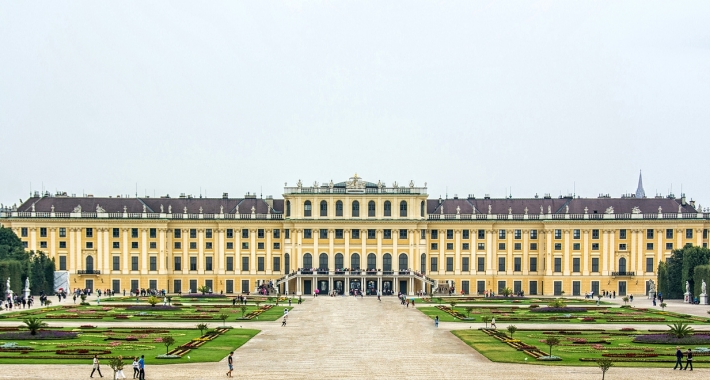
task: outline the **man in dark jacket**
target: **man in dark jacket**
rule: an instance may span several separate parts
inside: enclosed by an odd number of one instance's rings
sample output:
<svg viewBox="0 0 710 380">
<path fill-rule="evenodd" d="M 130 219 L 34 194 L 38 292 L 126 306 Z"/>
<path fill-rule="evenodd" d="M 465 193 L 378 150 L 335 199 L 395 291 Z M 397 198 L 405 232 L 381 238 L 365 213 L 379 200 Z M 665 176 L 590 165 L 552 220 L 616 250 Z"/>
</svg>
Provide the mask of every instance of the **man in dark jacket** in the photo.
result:
<svg viewBox="0 0 710 380">
<path fill-rule="evenodd" d="M 683 355 L 682 351 L 681 351 L 679 346 L 677 346 L 676 357 L 676 364 L 673 369 L 675 370 L 677 368 L 683 369 L 682 361 Z"/>
<path fill-rule="evenodd" d="M 687 353 L 687 358 L 686 365 L 684 369 L 686 371 L 689 365 L 690 367 L 691 372 L 693 370 L 692 361 L 692 356 L 693 358 L 692 352 L 690 348 L 688 348 Z"/>
</svg>

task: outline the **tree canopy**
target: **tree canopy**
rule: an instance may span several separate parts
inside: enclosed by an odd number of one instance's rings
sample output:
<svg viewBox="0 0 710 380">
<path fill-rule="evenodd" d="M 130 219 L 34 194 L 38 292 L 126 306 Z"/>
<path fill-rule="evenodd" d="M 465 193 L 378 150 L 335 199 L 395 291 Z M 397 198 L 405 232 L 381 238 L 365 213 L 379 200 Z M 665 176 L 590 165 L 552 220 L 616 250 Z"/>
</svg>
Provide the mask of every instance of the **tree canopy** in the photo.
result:
<svg viewBox="0 0 710 380">
<path fill-rule="evenodd" d="M 699 295 L 700 285 L 695 283 L 695 268 L 701 266 L 710 264 L 710 249 L 696 246 L 688 245 L 680 249 L 673 250 L 670 257 L 666 261 L 659 264 L 658 271 L 658 290 L 663 293 L 664 298 L 671 299 L 684 298 L 685 288 L 685 281 L 689 282 L 691 291 Z"/>
<path fill-rule="evenodd" d="M 21 240 L 11 229 L 0 226 L 0 290 L 3 295 L 6 291 L 6 279 L 10 278 L 12 291 L 20 295 L 24 287 L 25 278 L 30 277 L 30 286 L 32 294 L 38 294 L 44 291 L 46 295 L 54 293 L 54 277 L 55 265 L 54 260 L 49 258 L 44 252 L 38 251 L 26 251 Z"/>
</svg>

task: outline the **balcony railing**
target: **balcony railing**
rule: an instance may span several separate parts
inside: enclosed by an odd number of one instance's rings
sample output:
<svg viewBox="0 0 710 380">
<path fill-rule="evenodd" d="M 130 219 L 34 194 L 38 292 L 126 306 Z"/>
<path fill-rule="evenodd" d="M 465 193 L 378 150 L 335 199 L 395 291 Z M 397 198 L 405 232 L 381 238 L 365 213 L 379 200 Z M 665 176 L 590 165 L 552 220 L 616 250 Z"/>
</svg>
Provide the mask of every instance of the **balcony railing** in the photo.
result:
<svg viewBox="0 0 710 380">
<path fill-rule="evenodd" d="M 99 270 L 93 270 L 89 269 L 91 270 L 77 270 L 77 274 L 86 274 L 90 275 L 93 274 L 97 275 L 101 274 L 101 271 Z"/>
<path fill-rule="evenodd" d="M 635 276 L 635 272 L 619 271 L 617 272 L 612 272 L 611 276 Z"/>
</svg>

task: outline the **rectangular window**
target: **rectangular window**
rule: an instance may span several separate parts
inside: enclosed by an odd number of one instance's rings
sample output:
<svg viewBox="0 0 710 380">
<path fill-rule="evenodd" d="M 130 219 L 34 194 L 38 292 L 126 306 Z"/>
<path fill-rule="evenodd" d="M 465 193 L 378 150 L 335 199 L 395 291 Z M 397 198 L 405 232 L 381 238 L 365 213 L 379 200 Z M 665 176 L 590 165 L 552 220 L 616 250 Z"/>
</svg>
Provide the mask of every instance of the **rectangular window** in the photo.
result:
<svg viewBox="0 0 710 380">
<path fill-rule="evenodd" d="M 536 243 L 530 243 L 530 250 L 533 250 L 534 251 L 538 249 L 538 244 Z"/>
<path fill-rule="evenodd" d="M 468 230 L 463 230 L 462 233 L 462 238 L 465 239 L 469 239 L 470 237 L 470 231 Z"/>
<path fill-rule="evenodd" d="M 248 256 L 244 256 L 242 257 L 242 261 L 241 270 L 244 271 L 249 271 L 249 258 Z"/>
<path fill-rule="evenodd" d="M 562 259 L 558 257 L 554 258 L 554 272 L 556 273 L 560 273 L 562 268 Z"/>
<path fill-rule="evenodd" d="M 120 256 L 112 256 L 112 270 L 115 271 L 119 271 L 120 269 Z"/>
<path fill-rule="evenodd" d="M 580 296 L 581 294 L 581 282 L 579 281 L 573 281 L 572 284 L 572 295 L 575 296 Z"/>
<path fill-rule="evenodd" d="M 208 271 L 212 271 L 213 269 L 213 259 L 211 256 L 207 256 L 206 258 L 205 256 L 205 270 Z"/>
<path fill-rule="evenodd" d="M 505 243 L 499 243 L 498 245 L 498 249 L 502 251 L 506 249 L 506 247 Z"/>
<path fill-rule="evenodd" d="M 599 239 L 599 230 L 597 229 L 593 229 L 592 232 L 592 239 Z"/>
<path fill-rule="evenodd" d="M 515 230 L 514 231 L 514 239 L 521 239 L 522 237 L 522 231 L 518 229 L 517 229 Z"/>
<path fill-rule="evenodd" d="M 581 234 L 579 229 L 574 229 L 573 232 L 573 239 L 580 239 Z"/>
<path fill-rule="evenodd" d="M 513 290 L 514 294 L 520 294 L 522 291 L 522 282 L 520 281 L 514 281 L 514 285 Z"/>
<path fill-rule="evenodd" d="M 446 249 L 449 250 L 453 250 L 453 243 L 446 243 Z"/>
<path fill-rule="evenodd" d="M 189 249 L 194 250 L 198 249 L 197 248 L 197 242 L 189 242 Z"/>
<path fill-rule="evenodd" d="M 399 232 L 399 239 L 407 239 L 407 232 L 409 232 L 405 229 L 400 229 Z"/>
<path fill-rule="evenodd" d="M 625 243 L 620 243 L 619 246 L 619 250 L 622 251 L 626 251 L 627 249 L 627 244 Z"/>
<path fill-rule="evenodd" d="M 480 228 L 477 232 L 477 235 L 478 239 L 484 239 L 485 237 L 485 230 L 481 229 Z"/>
<path fill-rule="evenodd" d="M 59 258 L 59 270 L 67 271 L 67 257 L 64 255 L 60 255 Z"/>
<path fill-rule="evenodd" d="M 257 244 L 257 248 L 258 250 L 262 250 L 265 249 L 265 243 L 263 242 L 258 242 Z"/>
<path fill-rule="evenodd" d="M 446 271 L 450 271 L 449 272 L 453 271 L 453 267 L 454 259 L 453 257 L 446 257 Z"/>
<path fill-rule="evenodd" d="M 477 271 L 480 272 L 485 272 L 485 257 L 478 257 L 477 260 Z"/>
<path fill-rule="evenodd" d="M 438 262 L 437 257 L 431 257 L 430 260 L 431 271 L 438 271 Z"/>
<path fill-rule="evenodd" d="M 392 239 L 392 233 L 391 229 L 384 229 L 383 232 L 383 238 L 386 239 Z"/>
<path fill-rule="evenodd" d="M 120 243 L 116 241 L 117 242 L 113 242 L 112 245 L 114 249 L 120 249 Z"/>
<path fill-rule="evenodd" d="M 522 258 L 520 257 L 515 257 L 514 260 L 514 270 L 515 272 L 519 272 L 522 271 Z"/>
<path fill-rule="evenodd" d="M 157 257 L 155 256 L 150 256 L 149 259 L 149 270 L 152 271 L 156 271 L 157 269 Z"/>
<path fill-rule="evenodd" d="M 156 228 L 150 228 L 149 231 L 149 237 L 153 239 L 157 237 L 157 232 Z"/>
<path fill-rule="evenodd" d="M 470 244 L 468 243 L 462 243 L 462 250 L 469 250 L 470 248 Z"/>
<path fill-rule="evenodd" d="M 196 229 L 190 229 L 189 232 L 189 238 L 193 239 L 197 238 L 197 233 Z"/>
<path fill-rule="evenodd" d="M 504 290 L 506 287 L 506 281 L 502 280 L 500 281 L 498 281 L 498 285 L 497 294 L 502 294 Z"/>
<path fill-rule="evenodd" d="M 518 251 L 522 249 L 522 243 L 517 242 L 515 243 L 514 244 L 514 250 Z"/>
<path fill-rule="evenodd" d="M 592 258 L 591 261 L 591 272 L 595 273 L 599 273 L 599 258 Z"/>
<path fill-rule="evenodd" d="M 537 258 L 535 257 L 530 257 L 529 260 L 529 271 L 534 272 L 538 271 L 537 270 Z"/>
<path fill-rule="evenodd" d="M 693 230 L 691 229 L 686 229 L 686 238 L 688 239 L 692 239 L 693 237 Z"/>
<path fill-rule="evenodd" d="M 138 228 L 131 228 L 131 238 L 138 238 Z"/>
<path fill-rule="evenodd" d="M 673 238 L 673 229 L 666 229 L 666 238 L 671 239 Z"/>
<path fill-rule="evenodd" d="M 197 291 L 197 280 L 192 279 L 194 280 L 189 280 L 189 292 L 192 293 L 194 292 L 195 294 Z"/>
<path fill-rule="evenodd" d="M 599 243 L 592 243 L 591 249 L 593 250 L 591 251 L 598 251 L 599 249 Z"/>
<path fill-rule="evenodd" d="M 92 242 L 88 241 L 90 242 L 86 242 L 86 249 L 93 249 L 93 242 Z"/>
<path fill-rule="evenodd" d="M 501 228 L 498 232 L 498 235 L 499 239 L 505 239 L 506 237 L 506 230 L 502 229 Z"/>
<path fill-rule="evenodd" d="M 241 283 L 241 292 L 244 293 L 250 292 L 250 281 L 248 280 L 242 280 Z"/>
<path fill-rule="evenodd" d="M 138 242 L 137 242 L 133 241 L 135 242 L 131 242 L 131 249 L 138 249 Z"/>
<path fill-rule="evenodd" d="M 304 239 L 311 239 L 312 237 L 312 230 L 310 229 L 304 229 L 303 231 L 303 235 Z"/>
<path fill-rule="evenodd" d="M 47 229 L 48 228 L 42 227 L 38 230 L 40 230 L 40 237 L 47 237 Z"/>
<path fill-rule="evenodd" d="M 229 271 L 234 271 L 234 257 L 232 256 L 227 256 L 226 259 L 226 270 Z"/>
<path fill-rule="evenodd" d="M 344 235 L 343 229 L 336 229 L 335 232 L 335 239 L 343 239 Z"/>
<path fill-rule="evenodd" d="M 627 230 L 625 229 L 620 229 L 619 232 L 619 239 L 626 239 L 627 237 Z"/>
<path fill-rule="evenodd" d="M 227 242 L 226 245 L 226 249 L 230 250 L 234 249 L 234 243 L 232 242 Z"/>
<path fill-rule="evenodd" d="M 212 229 L 205 229 L 205 238 L 207 238 L 209 239 L 213 237 L 213 233 Z"/>
<path fill-rule="evenodd" d="M 174 238 L 176 239 L 180 239 L 181 237 L 181 230 L 179 229 L 175 229 L 173 232 Z"/>
<path fill-rule="evenodd" d="M 263 257 L 258 257 L 257 260 L 257 271 L 263 272 L 265 269 L 264 270 L 265 262 L 265 258 Z"/>
<path fill-rule="evenodd" d="M 280 271 L 280 257 L 273 257 L 273 271 Z"/>
<path fill-rule="evenodd" d="M 60 227 L 59 230 L 59 237 L 66 237 L 66 228 Z"/>
<path fill-rule="evenodd" d="M 647 243 L 646 245 L 646 249 L 650 251 L 652 251 L 654 248 L 654 244 L 652 243 Z"/>
<path fill-rule="evenodd" d="M 181 280 L 174 280 L 173 285 L 173 292 L 178 293 L 182 293 Z"/>
<path fill-rule="evenodd" d="M 576 257 L 572 259 L 573 263 L 572 261 L 573 266 L 572 271 L 574 273 L 580 273 L 580 263 L 581 259 L 577 257 Z"/>
<path fill-rule="evenodd" d="M 438 243 L 431 243 L 431 249 L 433 250 L 437 250 L 438 248 Z"/>
<path fill-rule="evenodd" d="M 562 283 L 562 281 L 554 281 L 553 284 L 553 291 L 555 296 L 561 296 L 563 292 Z"/>
<path fill-rule="evenodd" d="M 276 242 L 274 243 L 273 244 L 273 249 L 276 249 L 274 250 L 280 249 L 280 243 Z"/>
<path fill-rule="evenodd" d="M 87 228 L 86 227 L 85 232 L 87 238 L 92 238 L 93 236 L 93 228 Z"/>
<path fill-rule="evenodd" d="M 498 260 L 498 270 L 499 272 L 503 272 L 506 270 L 505 267 L 505 257 L 499 257 Z"/>
<path fill-rule="evenodd" d="M 180 256 L 176 256 L 175 258 L 174 256 L 174 270 L 177 271 L 181 271 L 182 269 L 181 262 L 181 258 Z"/>
<path fill-rule="evenodd" d="M 290 229 L 284 229 L 285 240 L 286 239 L 290 239 Z"/>
<path fill-rule="evenodd" d="M 197 258 L 196 256 L 192 256 L 189 258 L 190 262 L 190 266 L 189 270 L 192 271 L 196 271 L 197 269 Z"/>
<path fill-rule="evenodd" d="M 66 249 L 66 242 L 64 241 L 60 241 L 59 244 L 59 248 L 62 249 Z"/>
<path fill-rule="evenodd" d="M 594 296 L 598 295 L 599 293 L 599 281 L 591 281 L 591 290 Z"/>
<path fill-rule="evenodd" d="M 654 237 L 654 230 L 652 229 L 647 229 L 646 234 L 646 238 L 649 239 L 653 239 Z"/>
<path fill-rule="evenodd" d="M 156 249 L 157 245 L 157 243 L 155 242 L 150 242 L 149 244 L 149 248 L 152 249 Z"/>
<path fill-rule="evenodd" d="M 249 243 L 247 242 L 242 242 L 242 249 L 249 249 Z"/>
<path fill-rule="evenodd" d="M 117 294 L 121 292 L 121 288 L 120 281 L 119 279 L 113 279 L 112 282 L 112 291 Z"/>
<path fill-rule="evenodd" d="M 558 251 L 562 250 L 562 244 L 560 243 L 554 243 L 554 248 L 557 252 Z"/>
<path fill-rule="evenodd" d="M 666 250 L 673 250 L 673 243 L 666 243 Z"/>
<path fill-rule="evenodd" d="M 557 239 L 561 239 L 562 237 L 562 230 L 560 229 L 555 229 L 554 232 L 554 238 Z"/>
<path fill-rule="evenodd" d="M 431 230 L 431 239 L 438 239 L 438 230 Z"/>
<path fill-rule="evenodd" d="M 234 230 L 232 229 L 226 229 L 226 236 L 229 240 L 230 239 L 234 238 Z M 273 237 L 277 237 L 276 235 Z M 278 231 L 277 229 L 276 231 Z"/>
<path fill-rule="evenodd" d="M 467 257 L 463 257 L 462 260 L 462 271 L 466 272 L 470 271 L 469 264 L 469 258 Z"/>
<path fill-rule="evenodd" d="M 247 229 L 242 229 L 241 233 L 241 237 L 244 239 L 248 239 L 249 237 L 249 230 Z"/>
<path fill-rule="evenodd" d="M 426 231 L 425 229 L 421 229 L 420 232 L 420 239 L 426 239 Z"/>
<path fill-rule="evenodd" d="M 138 271 L 139 269 L 139 257 L 137 256 L 131 256 L 131 270 L 134 271 Z"/>
<path fill-rule="evenodd" d="M 181 249 L 181 242 L 174 242 L 174 249 L 179 249 L 177 250 Z"/>
<path fill-rule="evenodd" d="M 578 251 L 581 249 L 581 244 L 579 243 L 573 243 L 573 250 Z"/>
<path fill-rule="evenodd" d="M 351 235 L 352 239 L 360 239 L 360 230 L 358 229 L 353 229 L 355 230 L 351 230 Z"/>
<path fill-rule="evenodd" d="M 446 232 L 446 239 L 453 239 L 454 235 L 454 234 L 453 230 L 449 229 L 447 229 Z"/>
<path fill-rule="evenodd" d="M 477 248 L 478 246 L 478 250 L 485 250 L 485 243 L 478 243 Z"/>
<path fill-rule="evenodd" d="M 140 286 L 140 281 L 138 280 L 131 280 L 131 290 L 135 292 L 136 292 L 139 290 Z"/>
<path fill-rule="evenodd" d="M 530 239 L 537 239 L 537 230 L 530 230 Z"/>
<path fill-rule="evenodd" d="M 529 281 L 529 295 L 537 295 L 537 281 Z"/>
</svg>

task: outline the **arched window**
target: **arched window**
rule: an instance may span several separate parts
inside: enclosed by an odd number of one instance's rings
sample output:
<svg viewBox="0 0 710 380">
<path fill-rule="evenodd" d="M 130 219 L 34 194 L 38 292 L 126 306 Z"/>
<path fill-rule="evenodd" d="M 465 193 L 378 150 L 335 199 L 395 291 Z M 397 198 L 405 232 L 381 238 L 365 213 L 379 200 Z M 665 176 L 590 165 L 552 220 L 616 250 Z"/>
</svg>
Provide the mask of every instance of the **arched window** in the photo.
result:
<svg viewBox="0 0 710 380">
<path fill-rule="evenodd" d="M 342 269 L 344 268 L 343 257 L 342 253 L 337 253 L 335 256 L 335 269 Z"/>
<path fill-rule="evenodd" d="M 389 253 L 385 253 L 383 257 L 383 270 L 386 271 L 391 271 L 392 269 L 392 258 L 390 254 Z"/>
<path fill-rule="evenodd" d="M 399 270 L 404 270 L 408 269 L 408 258 L 406 254 L 405 253 L 401 253 L 399 256 Z"/>
<path fill-rule="evenodd" d="M 385 201 L 384 206 L 384 216 L 387 217 L 391 216 L 391 202 L 389 201 Z"/>
<path fill-rule="evenodd" d="M 320 216 L 323 217 L 327 217 L 328 213 L 327 211 L 328 207 L 327 202 L 324 200 L 320 202 Z"/>
<path fill-rule="evenodd" d="M 86 269 L 87 273 L 91 273 L 92 270 L 93 272 L 94 265 L 94 261 L 92 256 L 88 256 L 87 255 L 86 260 L 85 271 Z"/>
<path fill-rule="evenodd" d="M 407 202 L 405 201 L 401 201 L 400 204 L 400 217 L 407 217 Z"/>
<path fill-rule="evenodd" d="M 285 253 L 284 256 L 284 264 L 285 272 L 287 275 L 290 271 L 290 255 L 289 253 Z"/>
<path fill-rule="evenodd" d="M 368 217 L 375 217 L 376 215 L 376 206 L 374 201 L 369 201 L 368 204 Z"/>
<path fill-rule="evenodd" d="M 286 216 L 289 217 L 290 217 L 291 213 L 291 206 L 290 201 L 286 201 Z"/>
<path fill-rule="evenodd" d="M 311 202 L 309 201 L 305 201 L 304 206 L 304 216 L 307 217 L 311 217 L 312 207 Z"/>
<path fill-rule="evenodd" d="M 328 267 L 328 255 L 325 253 L 321 253 L 319 256 L 319 269 L 327 269 Z"/>
<path fill-rule="evenodd" d="M 622 257 L 622 258 L 619 259 L 619 264 L 618 271 L 624 273 L 622 272 L 626 272 L 626 259 Z"/>
<path fill-rule="evenodd" d="M 420 216 L 423 218 L 425 215 L 425 202 L 423 201 L 421 202 L 420 211 Z"/>
<path fill-rule="evenodd" d="M 357 253 L 353 253 L 351 257 L 351 263 L 350 267 L 353 271 L 354 270 L 360 269 L 360 255 Z"/>
<path fill-rule="evenodd" d="M 374 253 L 370 253 L 367 257 L 367 270 L 376 269 L 376 256 Z"/>
<path fill-rule="evenodd" d="M 421 259 L 421 265 L 420 263 L 421 268 L 421 270 L 420 268 L 422 274 L 426 274 L 426 254 L 421 254 L 420 261 Z"/>
<path fill-rule="evenodd" d="M 309 253 L 305 253 L 303 257 L 303 268 L 308 269 L 312 268 L 313 267 L 312 260 L 312 255 Z"/>
<path fill-rule="evenodd" d="M 359 217 L 359 210 L 360 210 L 358 201 L 353 201 L 352 206 L 352 217 Z"/>
<path fill-rule="evenodd" d="M 341 201 L 337 201 L 336 204 L 336 217 L 342 217 L 343 215 L 343 202 Z"/>
</svg>

